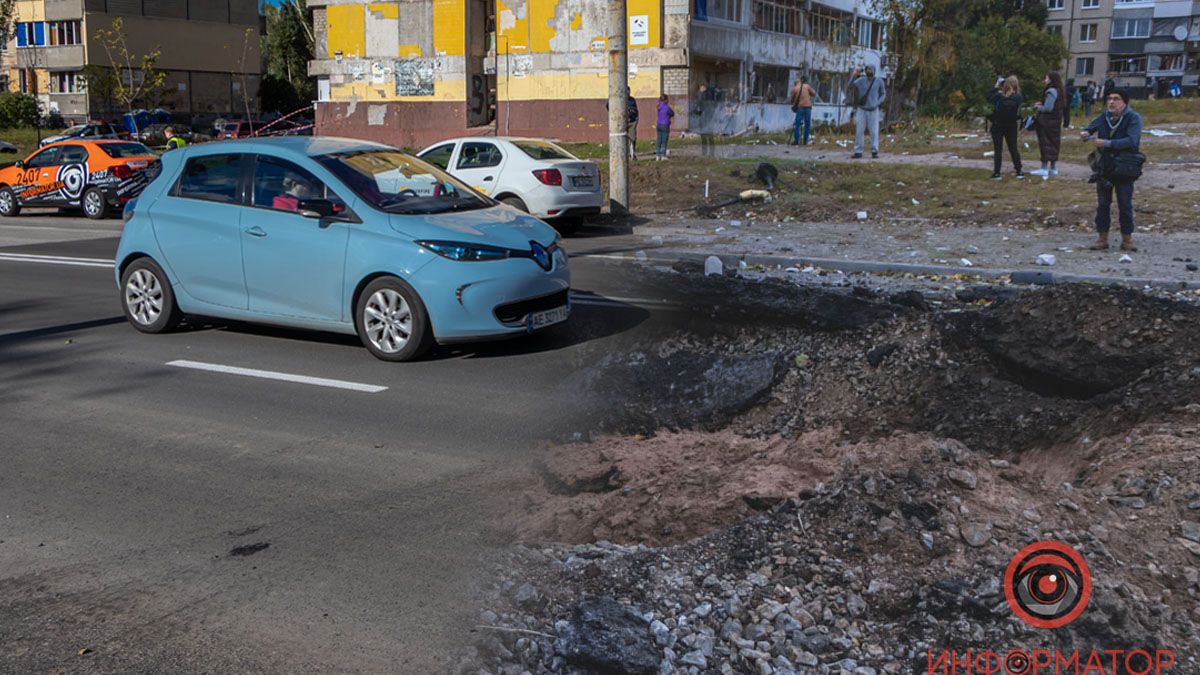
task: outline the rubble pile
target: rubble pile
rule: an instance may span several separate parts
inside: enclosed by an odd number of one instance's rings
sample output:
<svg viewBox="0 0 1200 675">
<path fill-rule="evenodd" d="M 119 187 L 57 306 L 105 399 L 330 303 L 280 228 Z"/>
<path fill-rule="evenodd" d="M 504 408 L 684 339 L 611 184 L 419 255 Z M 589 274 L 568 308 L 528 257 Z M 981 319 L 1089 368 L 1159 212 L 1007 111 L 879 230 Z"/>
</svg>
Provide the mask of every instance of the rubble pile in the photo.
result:
<svg viewBox="0 0 1200 675">
<path fill-rule="evenodd" d="M 854 298 L 855 315 L 871 317 L 850 327 L 785 319 L 777 331 L 751 320 L 707 333 L 690 330 L 609 363 L 585 380 L 626 402 L 605 428 L 628 433 L 548 448 L 536 471 L 515 490 L 509 525 L 527 541 L 497 559 L 470 648 L 458 668 L 462 673 L 898 673 L 921 672 L 944 651 L 1077 650 L 1172 650 L 1178 672 L 1200 672 L 1200 367 L 1196 308 L 1114 289 L 1066 286 L 1000 300 L 980 309 L 923 307 L 919 297 Z M 1039 539 L 1061 541 L 1079 550 L 1093 574 L 1093 595 L 1085 613 L 1064 628 L 1033 629 L 1013 613 L 1002 589 L 1004 570 L 1016 552 Z M 680 366 L 679 354 L 770 360 L 773 378 L 688 419 L 662 385 L 658 407 L 625 385 L 665 378 L 658 365 Z M 680 392 L 719 386 L 721 374 L 678 367 Z M 673 423 L 646 430 L 655 409 L 667 410 Z"/>
</svg>

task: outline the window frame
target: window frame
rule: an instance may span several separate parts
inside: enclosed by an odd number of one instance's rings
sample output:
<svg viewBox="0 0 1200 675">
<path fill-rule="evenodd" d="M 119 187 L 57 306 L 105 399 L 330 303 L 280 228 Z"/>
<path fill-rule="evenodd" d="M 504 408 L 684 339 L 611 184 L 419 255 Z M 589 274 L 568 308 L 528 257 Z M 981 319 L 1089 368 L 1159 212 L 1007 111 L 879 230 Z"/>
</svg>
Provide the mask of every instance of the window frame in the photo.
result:
<svg viewBox="0 0 1200 675">
<path fill-rule="evenodd" d="M 1087 10 L 1088 9 L 1098 9 L 1102 6 L 1100 0 L 1082 0 L 1081 9 Z"/>
<path fill-rule="evenodd" d="M 489 141 L 464 141 L 459 149 L 457 160 L 455 167 L 455 171 L 464 170 L 489 169 L 500 167 L 504 164 L 504 154 L 496 143 Z M 462 166 L 465 151 L 468 146 L 473 144 L 490 146 L 496 151 L 499 156 L 499 161 L 495 164 L 472 166 Z"/>
<path fill-rule="evenodd" d="M 1063 11 L 1065 8 L 1065 0 L 1047 0 L 1047 7 L 1048 11 Z"/>
<path fill-rule="evenodd" d="M 1090 76 L 1094 75 L 1095 63 L 1095 57 L 1077 57 L 1076 60 L 1075 76 Z M 1081 66 L 1085 61 L 1088 67 L 1085 73 L 1081 68 Z"/>
<path fill-rule="evenodd" d="M 431 164 L 437 167 L 443 171 L 449 171 L 449 166 L 455 158 L 455 153 L 458 143 L 454 141 L 439 144 L 429 149 L 424 153 L 418 156 L 418 158 Z M 426 159 L 427 156 L 446 147 L 450 148 L 446 163 L 446 166 L 441 166 Z"/>
<path fill-rule="evenodd" d="M 1153 20 L 1150 18 L 1114 18 L 1112 21 L 1112 26 L 1110 35 L 1111 39 L 1147 39 L 1151 37 Z M 1129 26 L 1137 27 L 1141 21 L 1145 22 L 1146 29 L 1145 33 L 1130 34 L 1128 30 Z M 1117 31 L 1118 24 L 1126 29 L 1123 35 L 1118 35 Z"/>
<path fill-rule="evenodd" d="M 168 195 L 172 197 L 197 201 L 203 201 L 207 203 L 242 207 L 246 206 L 246 185 L 247 175 L 252 166 L 254 155 L 250 153 L 240 152 L 225 152 L 200 155 L 187 158 Z M 182 192 L 182 184 L 192 163 L 215 157 L 239 157 L 238 177 L 233 201 L 220 201 L 203 197 L 189 195 Z"/>
<path fill-rule="evenodd" d="M 256 178 L 259 161 L 264 161 L 275 164 L 288 171 L 295 171 L 306 175 L 323 187 L 323 195 L 313 199 L 323 199 L 339 202 L 344 206 L 344 213 L 323 218 L 321 220 L 354 223 L 362 222 L 353 211 L 347 201 L 338 195 L 326 181 L 318 177 L 311 171 L 299 165 L 292 161 L 267 154 L 255 153 L 249 169 L 247 178 L 249 182 L 245 191 L 245 207 L 259 210 L 263 210 L 296 216 L 308 220 L 312 220 L 298 211 L 281 209 L 268 205 L 259 205 L 255 203 Z M 331 193 L 334 199 L 330 199 Z"/>
<path fill-rule="evenodd" d="M 1093 43 L 1097 41 L 1098 37 L 1098 23 L 1084 23 L 1080 25 L 1080 30 L 1079 43 Z M 1090 28 L 1090 38 L 1088 36 Z"/>
</svg>

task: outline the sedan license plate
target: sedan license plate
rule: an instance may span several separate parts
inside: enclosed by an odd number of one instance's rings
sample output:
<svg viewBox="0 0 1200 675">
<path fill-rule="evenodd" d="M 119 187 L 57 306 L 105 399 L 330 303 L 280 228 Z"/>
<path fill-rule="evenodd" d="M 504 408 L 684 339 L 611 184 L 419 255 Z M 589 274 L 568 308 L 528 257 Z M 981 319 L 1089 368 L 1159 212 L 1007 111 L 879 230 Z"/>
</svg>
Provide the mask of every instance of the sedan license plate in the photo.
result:
<svg viewBox="0 0 1200 675">
<path fill-rule="evenodd" d="M 572 182 L 575 187 L 590 187 L 594 186 L 594 181 L 592 175 L 577 175 L 572 178 Z"/>
<path fill-rule="evenodd" d="M 527 329 L 531 331 L 536 330 L 559 323 L 566 321 L 569 316 L 569 306 L 565 305 L 560 307 L 530 314 L 527 319 Z"/>
</svg>

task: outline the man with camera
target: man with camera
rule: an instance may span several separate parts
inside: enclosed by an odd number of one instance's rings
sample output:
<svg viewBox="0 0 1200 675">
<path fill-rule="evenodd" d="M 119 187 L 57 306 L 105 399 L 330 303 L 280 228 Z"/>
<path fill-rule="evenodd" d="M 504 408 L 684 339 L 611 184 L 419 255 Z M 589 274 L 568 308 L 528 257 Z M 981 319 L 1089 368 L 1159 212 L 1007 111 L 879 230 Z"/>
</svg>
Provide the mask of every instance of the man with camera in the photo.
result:
<svg viewBox="0 0 1200 675">
<path fill-rule="evenodd" d="M 1111 223 L 1111 209 L 1114 190 L 1117 198 L 1120 229 L 1122 236 L 1121 251 L 1137 251 L 1132 239 L 1134 227 L 1133 216 L 1133 184 L 1140 175 L 1145 158 L 1140 152 L 1140 139 L 1143 124 L 1140 115 L 1128 106 L 1129 96 L 1127 90 L 1117 89 L 1107 93 L 1107 108 L 1081 132 L 1081 140 L 1092 142 L 1096 148 L 1093 157 L 1094 180 L 1097 184 L 1098 206 L 1095 223 L 1099 239 L 1090 247 L 1093 251 L 1109 249 L 1108 234 Z"/>
</svg>

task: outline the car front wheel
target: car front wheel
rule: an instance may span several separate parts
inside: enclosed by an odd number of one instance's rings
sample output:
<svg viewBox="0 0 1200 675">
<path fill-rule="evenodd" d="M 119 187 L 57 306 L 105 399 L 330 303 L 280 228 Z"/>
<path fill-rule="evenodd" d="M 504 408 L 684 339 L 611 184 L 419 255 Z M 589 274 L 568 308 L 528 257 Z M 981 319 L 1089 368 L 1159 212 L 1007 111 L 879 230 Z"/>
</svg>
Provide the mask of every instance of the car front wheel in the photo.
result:
<svg viewBox="0 0 1200 675">
<path fill-rule="evenodd" d="M 18 215 L 21 209 L 20 205 L 14 192 L 9 188 L 0 189 L 0 216 L 6 217 L 10 217 Z"/>
<path fill-rule="evenodd" d="M 381 277 L 371 282 L 360 294 L 355 313 L 357 331 L 364 346 L 377 358 L 388 361 L 409 361 L 424 355 L 433 345 L 433 335 L 426 309 L 416 292 L 407 284 L 395 277 Z"/>
<path fill-rule="evenodd" d="M 139 258 L 130 264 L 122 275 L 122 305 L 126 318 L 137 330 L 147 333 L 159 333 L 171 330 L 179 324 L 182 315 L 177 306 L 170 283 L 161 268 L 149 258 Z"/>
</svg>

